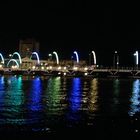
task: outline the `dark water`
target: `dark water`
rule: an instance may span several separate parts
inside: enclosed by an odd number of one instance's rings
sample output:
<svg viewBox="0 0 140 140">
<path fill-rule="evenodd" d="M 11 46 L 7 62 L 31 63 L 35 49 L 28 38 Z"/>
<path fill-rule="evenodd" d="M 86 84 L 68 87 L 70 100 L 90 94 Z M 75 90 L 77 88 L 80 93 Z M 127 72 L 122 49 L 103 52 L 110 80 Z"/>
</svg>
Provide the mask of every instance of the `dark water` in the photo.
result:
<svg viewBox="0 0 140 140">
<path fill-rule="evenodd" d="M 9 77 L 1 76 L 0 79 L 0 130 L 1 134 L 6 133 L 25 134 L 29 133 L 33 133 L 43 135 L 50 135 L 61 134 L 59 135 L 68 134 L 69 136 L 73 136 L 77 133 L 80 137 L 84 135 L 93 137 L 97 136 L 117 137 L 128 136 L 132 137 L 139 136 L 140 112 L 140 79 L 120 79 L 86 78 L 74 78 L 52 77 L 31 77 L 13 76 Z"/>
</svg>

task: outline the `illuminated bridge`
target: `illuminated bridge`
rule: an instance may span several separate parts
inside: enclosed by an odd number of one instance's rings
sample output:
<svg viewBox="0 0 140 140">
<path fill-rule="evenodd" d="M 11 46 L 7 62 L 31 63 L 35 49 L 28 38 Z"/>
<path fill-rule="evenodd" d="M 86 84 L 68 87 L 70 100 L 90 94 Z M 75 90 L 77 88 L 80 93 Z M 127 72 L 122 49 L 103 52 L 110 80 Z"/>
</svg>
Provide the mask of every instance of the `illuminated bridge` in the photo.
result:
<svg viewBox="0 0 140 140">
<path fill-rule="evenodd" d="M 53 66 L 49 66 L 49 67 L 37 69 L 33 67 L 32 69 L 14 68 L 15 69 L 7 68 L 1 68 L 0 70 L 0 74 L 3 75 L 31 75 L 48 76 L 80 76 L 89 77 L 87 76 L 94 77 L 128 77 L 139 78 L 140 76 L 140 70 L 128 69 L 116 69 L 106 68 L 102 69 L 91 67 L 93 66 L 85 67 L 80 67 L 76 66 L 72 67 Z"/>
<path fill-rule="evenodd" d="M 90 64 L 88 64 L 83 60 L 79 60 L 78 52 L 74 51 L 73 53 L 75 57 L 75 60 L 61 60 L 60 62 L 57 52 L 54 51 L 52 54 L 48 54 L 51 56 L 51 58 L 53 54 L 55 56 L 55 60 L 49 60 L 51 59 L 45 60 L 40 60 L 38 54 L 35 52 L 32 53 L 30 57 L 21 58 L 20 54 L 18 52 L 14 52 L 11 56 L 10 58 L 4 59 L 3 55 L 0 52 L 0 59 L 1 57 L 0 66 L 0 75 L 33 75 L 52 76 L 77 76 L 96 77 L 134 77 L 139 78 L 140 76 L 140 71 L 138 68 L 138 51 L 133 55 L 136 56 L 136 67 L 134 68 L 123 68 L 119 67 L 119 59 L 115 50 L 115 54 L 117 57 L 114 57 L 114 63 L 113 67 L 107 68 L 103 68 L 99 67 L 96 63 L 96 56 L 94 51 L 91 52 L 93 59 L 94 63 Z"/>
</svg>

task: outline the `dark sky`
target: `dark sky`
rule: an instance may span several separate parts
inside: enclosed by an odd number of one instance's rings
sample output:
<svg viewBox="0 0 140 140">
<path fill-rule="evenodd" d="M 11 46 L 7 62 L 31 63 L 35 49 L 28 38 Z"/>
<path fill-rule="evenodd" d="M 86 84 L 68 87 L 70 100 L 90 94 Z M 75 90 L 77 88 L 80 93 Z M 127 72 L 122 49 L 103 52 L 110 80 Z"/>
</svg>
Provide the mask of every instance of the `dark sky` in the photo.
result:
<svg viewBox="0 0 140 140">
<path fill-rule="evenodd" d="M 127 65 L 129 61 L 129 63 L 133 63 L 133 52 L 140 49 L 140 24 L 139 20 L 140 10 L 138 7 L 129 7 L 125 6 L 113 7 L 100 6 L 93 3 L 85 3 L 79 2 L 72 3 L 63 1 L 63 2 L 58 1 L 58 2 L 51 1 L 46 3 L 28 2 L 20 3 L 22 2 L 16 3 L 8 2 L 4 4 L 0 4 L 0 52 L 6 54 L 16 51 L 18 51 L 18 40 L 26 38 L 34 38 L 40 42 L 40 55 L 41 57 L 45 56 L 46 57 L 48 53 L 54 50 L 58 52 L 61 58 L 65 58 L 69 59 L 73 53 L 74 50 L 77 50 L 82 60 L 88 58 L 88 54 L 93 50 L 95 50 L 97 54 L 97 59 L 98 63 L 103 64 L 112 64 L 113 52 L 117 49 L 120 55 L 120 63 L 123 65 Z"/>
</svg>

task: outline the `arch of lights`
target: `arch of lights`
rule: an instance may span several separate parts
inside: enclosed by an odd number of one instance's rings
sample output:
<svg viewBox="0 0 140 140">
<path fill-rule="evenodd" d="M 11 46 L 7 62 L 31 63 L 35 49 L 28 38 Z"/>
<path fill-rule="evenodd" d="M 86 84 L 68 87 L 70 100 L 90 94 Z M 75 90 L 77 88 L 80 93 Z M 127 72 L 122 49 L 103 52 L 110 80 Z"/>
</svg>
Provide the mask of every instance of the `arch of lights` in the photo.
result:
<svg viewBox="0 0 140 140">
<path fill-rule="evenodd" d="M 75 50 L 74 53 L 76 56 L 76 60 L 78 64 L 79 62 L 79 57 L 77 52 Z"/>
<path fill-rule="evenodd" d="M 0 63 L 4 64 L 4 58 L 2 54 L 0 52 L 0 55 L 2 62 Z"/>
<path fill-rule="evenodd" d="M 36 55 L 38 65 L 39 63 L 40 65 L 40 61 L 39 56 L 37 52 L 32 52 L 30 59 L 31 59 L 32 55 Z"/>
<path fill-rule="evenodd" d="M 94 60 L 94 65 L 96 65 L 96 55 L 94 51 L 92 51 L 93 56 Z"/>
<path fill-rule="evenodd" d="M 59 64 L 59 60 L 57 52 L 54 51 L 53 54 L 55 54 L 56 58 L 57 64 Z"/>
<path fill-rule="evenodd" d="M 19 59 L 20 64 L 22 64 L 22 62 L 20 54 L 18 52 L 14 52 L 12 56 L 13 57 L 15 55 L 17 55 Z"/>
<path fill-rule="evenodd" d="M 7 68 L 9 66 L 10 62 L 15 62 L 19 69 L 19 65 L 17 61 L 18 60 L 12 59 L 11 58 L 7 64 Z"/>
<path fill-rule="evenodd" d="M 137 66 L 139 62 L 138 59 L 138 52 L 137 50 L 134 54 L 135 57 L 136 55 L 136 64 Z"/>
</svg>

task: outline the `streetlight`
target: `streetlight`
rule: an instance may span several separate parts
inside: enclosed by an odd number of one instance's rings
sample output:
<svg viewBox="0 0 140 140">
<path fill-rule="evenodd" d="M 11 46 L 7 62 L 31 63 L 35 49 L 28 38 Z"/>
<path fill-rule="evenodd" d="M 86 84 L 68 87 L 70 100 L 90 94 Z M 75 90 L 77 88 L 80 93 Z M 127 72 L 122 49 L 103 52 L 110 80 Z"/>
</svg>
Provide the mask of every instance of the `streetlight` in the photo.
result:
<svg viewBox="0 0 140 140">
<path fill-rule="evenodd" d="M 115 51 L 113 62 L 113 66 L 115 69 L 116 65 L 118 70 L 119 62 L 119 56 L 117 51 Z"/>
<path fill-rule="evenodd" d="M 119 62 L 119 55 L 117 53 L 117 68 L 118 70 Z"/>
<path fill-rule="evenodd" d="M 134 54 L 135 57 L 136 55 L 136 66 L 138 70 L 138 52 L 137 50 Z"/>
<path fill-rule="evenodd" d="M 50 53 L 48 54 L 49 60 L 50 62 L 52 59 L 52 54 Z"/>
</svg>

